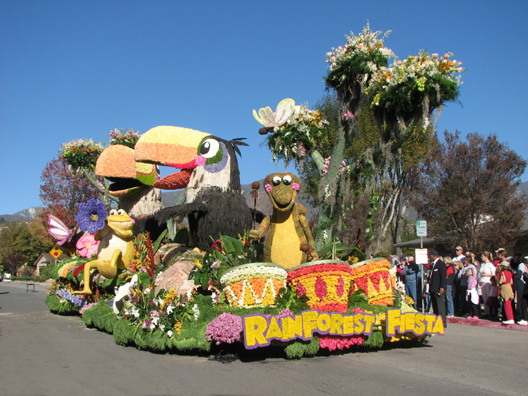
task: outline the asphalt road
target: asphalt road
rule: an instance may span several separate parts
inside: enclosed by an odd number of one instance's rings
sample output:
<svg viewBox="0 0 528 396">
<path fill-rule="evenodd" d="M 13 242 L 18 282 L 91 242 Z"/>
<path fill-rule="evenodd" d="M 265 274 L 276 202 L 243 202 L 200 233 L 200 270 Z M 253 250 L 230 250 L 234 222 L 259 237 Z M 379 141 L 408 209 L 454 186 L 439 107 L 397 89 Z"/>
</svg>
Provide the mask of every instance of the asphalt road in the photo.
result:
<svg viewBox="0 0 528 396">
<path fill-rule="evenodd" d="M 227 364 L 201 357 L 151 353 L 116 345 L 111 335 L 86 328 L 79 317 L 62 317 L 51 314 L 44 303 L 46 285 L 37 285 L 36 292 L 27 292 L 24 283 L 0 283 L 0 395 L 154 395 L 326 395 L 465 395 L 528 395 L 528 334 L 523 332 L 449 324 L 446 335 L 430 338 L 426 346 L 411 348 L 396 347 L 370 353 L 351 353 L 335 356 L 290 361 L 277 358 L 271 358 L 248 362 L 235 361 Z"/>
</svg>

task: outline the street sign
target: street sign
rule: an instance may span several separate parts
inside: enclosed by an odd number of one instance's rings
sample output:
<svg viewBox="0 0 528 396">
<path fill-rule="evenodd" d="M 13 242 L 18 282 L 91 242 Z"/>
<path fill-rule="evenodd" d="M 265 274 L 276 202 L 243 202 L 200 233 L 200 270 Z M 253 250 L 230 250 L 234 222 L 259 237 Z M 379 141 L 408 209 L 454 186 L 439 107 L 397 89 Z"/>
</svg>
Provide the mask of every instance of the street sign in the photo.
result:
<svg viewBox="0 0 528 396">
<path fill-rule="evenodd" d="M 426 248 L 422 249 L 415 249 L 415 260 L 416 264 L 428 264 L 428 249 Z"/>
<path fill-rule="evenodd" d="M 416 235 L 419 237 L 427 237 L 427 222 L 424 220 L 417 220 L 416 223 Z"/>
</svg>

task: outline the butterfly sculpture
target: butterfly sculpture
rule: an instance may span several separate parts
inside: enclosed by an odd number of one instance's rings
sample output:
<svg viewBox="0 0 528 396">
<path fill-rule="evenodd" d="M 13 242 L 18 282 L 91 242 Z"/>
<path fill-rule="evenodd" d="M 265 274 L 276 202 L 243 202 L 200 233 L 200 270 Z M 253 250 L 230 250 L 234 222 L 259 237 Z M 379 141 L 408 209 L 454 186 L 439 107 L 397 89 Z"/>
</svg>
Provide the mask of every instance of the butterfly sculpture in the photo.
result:
<svg viewBox="0 0 528 396">
<path fill-rule="evenodd" d="M 57 240 L 57 245 L 61 246 L 64 245 L 69 245 L 75 235 L 79 229 L 79 224 L 76 225 L 73 230 L 70 230 L 59 218 L 52 214 L 48 214 L 48 222 L 47 222 L 49 226 L 48 231 L 53 238 Z"/>
<path fill-rule="evenodd" d="M 258 133 L 265 134 L 272 131 L 288 122 L 288 121 L 292 116 L 295 112 L 295 100 L 288 98 L 284 99 L 278 104 L 275 112 L 273 112 L 269 106 L 265 108 L 261 108 L 257 114 L 256 110 L 253 110 L 253 115 L 256 120 L 264 126 Z"/>
</svg>

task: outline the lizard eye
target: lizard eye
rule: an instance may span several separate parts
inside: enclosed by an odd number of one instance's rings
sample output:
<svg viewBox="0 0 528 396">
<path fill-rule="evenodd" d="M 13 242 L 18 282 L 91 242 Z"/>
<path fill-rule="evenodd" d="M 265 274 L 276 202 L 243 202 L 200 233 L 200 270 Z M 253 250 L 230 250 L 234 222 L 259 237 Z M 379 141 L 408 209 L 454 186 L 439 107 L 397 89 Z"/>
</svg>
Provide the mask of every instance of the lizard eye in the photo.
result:
<svg viewBox="0 0 528 396">
<path fill-rule="evenodd" d="M 274 177 L 273 177 L 272 181 L 274 186 L 278 186 L 281 182 L 282 181 L 280 177 L 276 176 Z"/>
<path fill-rule="evenodd" d="M 286 185 L 290 185 L 292 181 L 292 177 L 288 175 L 283 178 L 283 183 Z"/>
<path fill-rule="evenodd" d="M 123 216 L 125 213 L 126 212 L 122 209 L 119 209 L 117 212 L 118 215 Z"/>
<path fill-rule="evenodd" d="M 114 209 L 110 210 L 109 214 L 112 215 L 116 215 L 117 213 L 118 212 Z"/>
</svg>

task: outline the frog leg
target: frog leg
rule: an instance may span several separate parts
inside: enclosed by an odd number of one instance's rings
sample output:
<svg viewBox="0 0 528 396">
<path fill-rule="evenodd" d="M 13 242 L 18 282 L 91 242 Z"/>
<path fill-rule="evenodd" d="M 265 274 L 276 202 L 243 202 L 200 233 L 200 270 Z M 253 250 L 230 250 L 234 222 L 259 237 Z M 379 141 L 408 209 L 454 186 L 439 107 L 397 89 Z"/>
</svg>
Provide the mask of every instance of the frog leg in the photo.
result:
<svg viewBox="0 0 528 396">
<path fill-rule="evenodd" d="M 91 289 L 90 288 L 90 273 L 92 268 L 97 268 L 101 263 L 102 265 L 103 261 L 99 259 L 97 259 L 86 263 L 84 269 L 84 285 L 83 290 L 74 292 L 71 294 L 78 295 L 91 295 L 92 293 Z"/>
</svg>

